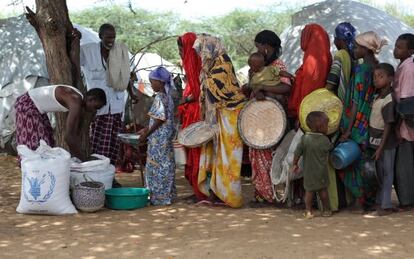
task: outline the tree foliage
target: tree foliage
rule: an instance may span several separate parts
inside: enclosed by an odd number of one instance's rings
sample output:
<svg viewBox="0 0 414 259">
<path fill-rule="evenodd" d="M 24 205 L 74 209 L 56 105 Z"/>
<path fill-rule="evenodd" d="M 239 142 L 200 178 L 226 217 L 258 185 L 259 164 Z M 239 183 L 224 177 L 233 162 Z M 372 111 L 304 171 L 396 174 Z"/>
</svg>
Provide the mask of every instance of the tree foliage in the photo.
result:
<svg viewBox="0 0 414 259">
<path fill-rule="evenodd" d="M 229 53 L 233 59 L 235 64 L 238 68 L 246 64 L 248 54 L 255 50 L 253 40 L 256 33 L 264 29 L 270 29 L 279 33 L 289 24 L 291 11 L 287 11 L 280 13 L 269 10 L 261 11 L 235 10 L 225 15 L 211 18 L 205 18 L 200 22 L 196 22 L 185 20 L 180 20 L 179 15 L 169 12 L 165 13 L 149 12 L 148 10 L 136 9 L 132 12 L 127 7 L 119 6 L 112 6 L 90 9 L 71 14 L 71 18 L 74 22 L 97 31 L 100 25 L 107 22 L 113 24 L 117 30 L 117 38 L 127 44 L 132 52 L 135 52 L 150 42 L 160 38 L 172 35 L 180 35 L 186 32 L 191 31 L 198 33 L 208 33 L 221 36 Z M 178 63 L 179 58 L 175 39 L 171 39 L 151 46 L 147 51 L 152 51 L 171 61 Z"/>
</svg>

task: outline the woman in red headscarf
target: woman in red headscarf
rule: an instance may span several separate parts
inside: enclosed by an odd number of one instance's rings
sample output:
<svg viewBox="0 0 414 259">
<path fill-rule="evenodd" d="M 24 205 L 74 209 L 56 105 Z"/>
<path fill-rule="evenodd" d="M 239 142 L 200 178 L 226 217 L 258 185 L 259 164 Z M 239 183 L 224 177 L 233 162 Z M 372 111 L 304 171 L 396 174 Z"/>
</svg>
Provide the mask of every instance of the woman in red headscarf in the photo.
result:
<svg viewBox="0 0 414 259">
<path fill-rule="evenodd" d="M 301 48 L 304 52 L 303 65 L 296 71 L 296 77 L 288 104 L 288 116 L 293 119 L 297 119 L 300 105 L 304 97 L 313 91 L 326 85 L 326 79 L 331 67 L 332 59 L 330 51 L 330 43 L 328 34 L 319 24 L 307 24 L 303 30 L 301 36 Z"/>
<path fill-rule="evenodd" d="M 179 108 L 179 112 L 182 124 L 182 128 L 185 128 L 191 124 L 200 120 L 200 105 L 199 101 L 200 89 L 200 79 L 199 81 L 201 66 L 201 59 L 192 46 L 197 38 L 196 33 L 188 32 L 178 38 L 177 41 L 180 57 L 181 57 L 186 76 L 186 86 L 183 95 L 183 99 Z M 206 196 L 199 191 L 198 186 L 198 177 L 200 154 L 200 148 L 189 148 L 187 151 L 187 162 L 185 168 L 185 177 L 193 188 L 197 200 L 201 200 L 206 199 Z"/>
</svg>

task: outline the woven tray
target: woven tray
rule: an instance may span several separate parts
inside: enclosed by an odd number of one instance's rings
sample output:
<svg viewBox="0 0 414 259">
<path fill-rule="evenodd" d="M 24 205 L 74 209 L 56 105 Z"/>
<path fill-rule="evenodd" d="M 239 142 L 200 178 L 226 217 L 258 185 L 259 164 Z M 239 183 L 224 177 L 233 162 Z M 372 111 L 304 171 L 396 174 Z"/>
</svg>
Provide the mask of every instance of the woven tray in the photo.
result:
<svg viewBox="0 0 414 259">
<path fill-rule="evenodd" d="M 287 123 L 285 111 L 280 103 L 273 99 L 268 98 L 263 101 L 250 100 L 241 111 L 238 118 L 238 127 L 240 135 L 245 144 L 256 149 L 267 149 L 277 144 L 282 138 L 286 129 Z"/>
<path fill-rule="evenodd" d="M 321 88 L 314 91 L 305 97 L 302 101 L 299 111 L 299 120 L 302 128 L 305 132 L 309 132 L 310 130 L 306 123 L 306 118 L 309 113 L 313 111 L 322 111 L 326 113 L 329 119 L 328 128 L 328 135 L 332 134 L 338 130 L 343 110 L 343 105 L 340 99 L 334 94 L 325 88 Z"/>
<path fill-rule="evenodd" d="M 180 144 L 190 148 L 193 147 L 198 147 L 212 140 L 215 134 L 214 127 L 210 125 L 209 125 L 203 121 L 202 121 L 191 124 L 187 127 L 179 132 L 178 135 L 178 139 L 177 139 Z"/>
</svg>

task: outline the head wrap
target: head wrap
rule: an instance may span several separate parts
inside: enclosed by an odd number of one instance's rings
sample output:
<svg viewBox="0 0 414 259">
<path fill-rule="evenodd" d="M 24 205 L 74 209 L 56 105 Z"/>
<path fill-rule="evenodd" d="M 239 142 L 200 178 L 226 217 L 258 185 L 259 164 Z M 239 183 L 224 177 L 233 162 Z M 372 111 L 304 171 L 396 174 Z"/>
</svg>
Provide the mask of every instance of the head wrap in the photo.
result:
<svg viewBox="0 0 414 259">
<path fill-rule="evenodd" d="M 254 40 L 256 43 L 265 44 L 266 44 L 274 48 L 274 52 L 272 56 L 267 60 L 266 61 L 266 65 L 268 65 L 274 61 L 274 60 L 278 59 L 282 51 L 281 45 L 281 41 L 277 34 L 272 31 L 268 30 L 263 30 L 257 34 Z"/>
<path fill-rule="evenodd" d="M 367 48 L 372 51 L 373 51 L 374 54 L 379 54 L 383 46 L 388 44 L 386 39 L 381 39 L 378 34 L 372 31 L 368 31 L 363 33 L 356 36 L 355 40 L 358 45 L 363 46 Z"/>
<path fill-rule="evenodd" d="M 170 72 L 164 67 L 162 66 L 160 66 L 155 69 L 151 71 L 149 75 L 149 79 L 162 81 L 163 82 L 165 83 L 165 90 L 167 94 L 173 89 L 175 89 L 175 85 L 174 84 L 173 79 Z"/>
<path fill-rule="evenodd" d="M 193 46 L 193 47 L 197 53 L 201 58 L 202 62 L 202 67 L 205 72 L 209 71 L 214 64 L 215 59 L 222 55 L 226 53 L 224 46 L 220 38 L 216 37 L 206 34 L 200 34 L 197 38 Z"/>
<path fill-rule="evenodd" d="M 182 123 L 182 127 L 184 128 L 195 122 L 200 121 L 200 105 L 199 101 L 201 89 L 200 86 L 200 73 L 202 65 L 200 56 L 196 52 L 193 46 L 197 38 L 197 34 L 189 32 L 179 37 L 179 43 L 182 48 L 182 62 L 185 73 L 187 79 L 186 86 L 183 92 L 183 97 L 188 97 L 191 95 L 194 101 L 192 102 L 182 104 L 178 108 Z M 194 160 L 194 156 L 190 156 L 187 158 L 189 162 L 191 164 L 197 165 L 197 171 L 198 169 L 198 160 Z M 199 191 L 197 187 L 193 190 L 198 197 L 205 197 Z"/>
<path fill-rule="evenodd" d="M 298 114 L 301 102 L 306 95 L 317 89 L 325 86 L 327 77 L 331 67 L 332 61 L 330 50 L 330 41 L 327 33 L 322 26 L 315 24 L 309 24 L 304 27 L 301 36 L 301 48 L 304 52 L 303 63 L 296 73 L 296 78 L 289 98 L 288 107 L 288 113 L 290 117 L 296 118 Z"/>
<path fill-rule="evenodd" d="M 349 53 L 352 53 L 353 51 L 354 46 L 354 41 L 356 34 L 356 30 L 353 26 L 353 25 L 347 22 L 343 22 L 339 24 L 338 24 L 336 28 L 335 29 L 335 33 L 334 37 L 340 40 L 344 40 L 347 45 L 347 49 Z"/>
<path fill-rule="evenodd" d="M 200 80 L 199 80 L 201 68 L 201 58 L 197 54 L 193 46 L 197 38 L 197 34 L 189 32 L 179 37 L 179 38 L 183 52 L 182 61 L 185 72 L 187 78 L 187 82 L 186 87 L 183 94 L 186 97 L 192 95 L 195 100 L 198 100 L 200 92 Z"/>
</svg>

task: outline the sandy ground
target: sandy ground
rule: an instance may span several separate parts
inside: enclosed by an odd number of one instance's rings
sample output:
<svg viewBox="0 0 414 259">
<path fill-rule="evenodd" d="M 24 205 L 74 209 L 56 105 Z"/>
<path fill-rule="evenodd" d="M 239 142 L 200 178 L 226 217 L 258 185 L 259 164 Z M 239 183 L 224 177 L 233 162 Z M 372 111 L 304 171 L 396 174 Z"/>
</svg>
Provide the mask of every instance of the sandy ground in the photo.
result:
<svg viewBox="0 0 414 259">
<path fill-rule="evenodd" d="M 398 213 L 384 217 L 377 217 L 357 215 L 342 211 L 329 218 L 318 217 L 311 220 L 301 219 L 301 211 L 275 207 L 255 209 L 247 207 L 240 209 L 198 207 L 187 203 L 182 199 L 192 193 L 181 172 L 177 173 L 177 184 L 179 195 L 177 203 L 168 207 L 149 207 L 133 211 L 114 211 L 105 209 L 93 214 L 80 213 L 73 216 L 43 216 L 21 215 L 14 212 L 19 200 L 20 186 L 20 174 L 13 157 L 0 157 L 0 258 L 163 258 L 351 258 L 413 258 L 414 250 L 414 212 Z M 138 186 L 138 174 L 123 174 L 116 176 L 121 183 L 132 186 Z M 252 187 L 247 181 L 244 185 L 245 201 L 250 200 L 252 193 Z"/>
</svg>

